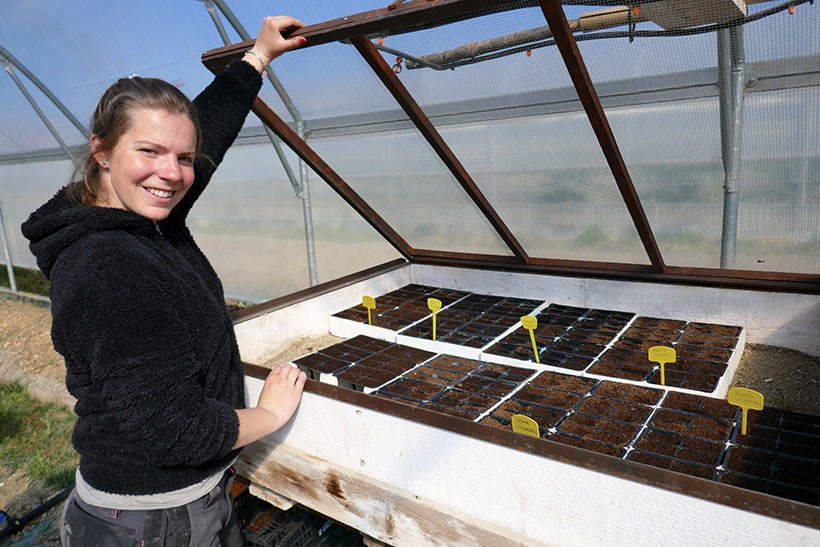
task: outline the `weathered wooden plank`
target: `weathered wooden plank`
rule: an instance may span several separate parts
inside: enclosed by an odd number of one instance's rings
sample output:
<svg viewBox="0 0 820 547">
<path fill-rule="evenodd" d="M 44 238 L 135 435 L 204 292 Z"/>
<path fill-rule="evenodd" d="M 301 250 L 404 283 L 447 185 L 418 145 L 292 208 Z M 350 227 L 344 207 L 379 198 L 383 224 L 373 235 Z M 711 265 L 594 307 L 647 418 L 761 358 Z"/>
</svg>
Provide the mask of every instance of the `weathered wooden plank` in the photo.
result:
<svg viewBox="0 0 820 547">
<path fill-rule="evenodd" d="M 479 545 L 498 547 L 545 544 L 447 507 L 443 507 L 419 496 L 285 445 L 264 439 L 246 448 L 237 464 L 238 471 L 255 483 L 264 484 L 266 489 L 272 489 L 331 518 L 389 545 L 440 545 L 473 547 Z"/>
</svg>

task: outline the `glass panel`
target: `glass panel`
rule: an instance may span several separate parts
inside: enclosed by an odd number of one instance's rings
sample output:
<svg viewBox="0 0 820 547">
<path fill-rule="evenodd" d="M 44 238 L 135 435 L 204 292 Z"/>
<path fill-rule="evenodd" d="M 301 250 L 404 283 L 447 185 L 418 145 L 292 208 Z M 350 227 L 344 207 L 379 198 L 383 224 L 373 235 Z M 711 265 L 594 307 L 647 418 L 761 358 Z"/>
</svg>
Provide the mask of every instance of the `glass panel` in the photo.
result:
<svg viewBox="0 0 820 547">
<path fill-rule="evenodd" d="M 418 131 L 406 130 L 310 139 L 307 143 L 414 248 L 501 255 L 511 255 L 510 251 L 453 176 Z M 304 116 L 325 116 L 331 113 L 341 117 L 339 122 L 366 119 L 373 113 L 389 114 L 395 122 L 404 127 L 412 127 L 407 117 L 352 45 L 329 44 L 285 56 L 282 71 L 283 83 L 303 90 L 299 96 L 298 107 Z M 308 64 L 317 68 L 325 82 L 322 86 L 315 82 L 289 82 L 293 75 L 286 70 L 287 63 Z M 327 78 L 339 78 L 328 85 Z M 307 122 L 309 132 L 313 126 Z"/>
<path fill-rule="evenodd" d="M 648 258 L 586 116 L 582 110 L 559 52 L 556 48 L 541 48 L 478 63 L 460 66 L 452 70 L 413 69 L 401 71 L 400 78 L 414 96 L 422 102 L 432 121 L 529 255 L 556 259 L 648 263 Z M 457 23 L 442 28 L 389 38 L 384 44 L 396 44 L 416 57 L 465 44 L 544 26 L 546 22 L 540 9 L 525 9 Z"/>
<path fill-rule="evenodd" d="M 189 223 L 197 241 L 222 279 L 226 294 L 252 301 L 260 301 L 291 293 L 309 286 L 309 282 L 302 202 L 298 199 L 284 170 L 270 143 L 233 146 L 226 156 L 209 187 L 193 209 Z M 324 183 L 315 173 L 310 173 L 311 199 L 319 282 L 328 281 L 396 258 L 399 254 L 338 197 L 321 190 Z M 288 154 L 291 167 L 299 175 L 296 155 Z"/>
</svg>

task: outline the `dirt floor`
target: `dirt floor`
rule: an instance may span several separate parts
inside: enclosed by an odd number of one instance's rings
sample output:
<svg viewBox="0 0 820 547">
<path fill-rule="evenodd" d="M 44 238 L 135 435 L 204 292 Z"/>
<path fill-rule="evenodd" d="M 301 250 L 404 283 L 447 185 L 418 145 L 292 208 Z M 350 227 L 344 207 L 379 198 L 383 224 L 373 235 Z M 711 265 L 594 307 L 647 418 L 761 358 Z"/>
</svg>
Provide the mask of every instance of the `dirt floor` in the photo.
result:
<svg viewBox="0 0 820 547">
<path fill-rule="evenodd" d="M 41 304 L 13 299 L 0 293 L 0 383 L 20 382 L 27 384 L 31 395 L 39 399 L 73 406 L 74 399 L 66 392 L 64 385 L 65 372 L 63 360 L 53 349 L 50 338 L 50 310 Z M 820 359 L 787 349 L 748 343 L 731 385 L 755 389 L 765 396 L 765 405 L 820 415 Z M 57 493 L 28 483 L 22 475 L 0 468 L 0 509 L 16 517 L 22 516 Z M 56 532 L 61 504 L 31 523 L 9 543 L 0 541 L 0 545 L 59 545 L 59 539 Z M 300 340 L 286 352 L 265 364 L 269 366 L 292 359 L 333 343 L 339 339 L 329 336 Z"/>
</svg>

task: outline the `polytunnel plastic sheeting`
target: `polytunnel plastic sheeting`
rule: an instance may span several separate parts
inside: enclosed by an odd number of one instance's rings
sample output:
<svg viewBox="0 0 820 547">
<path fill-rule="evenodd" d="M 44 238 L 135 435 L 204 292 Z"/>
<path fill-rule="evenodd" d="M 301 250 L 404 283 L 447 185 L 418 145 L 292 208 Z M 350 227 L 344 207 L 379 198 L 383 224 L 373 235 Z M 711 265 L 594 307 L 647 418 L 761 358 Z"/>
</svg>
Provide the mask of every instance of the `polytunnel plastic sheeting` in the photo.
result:
<svg viewBox="0 0 820 547">
<path fill-rule="evenodd" d="M 4 0 L 0 5 L 0 44 L 49 88 L 82 124 L 87 124 L 102 92 L 118 78 L 134 74 L 165 79 L 178 85 L 183 92 L 193 98 L 213 77 L 199 62 L 202 52 L 222 44 L 219 33 L 201 0 L 122 2 L 43 0 Z M 7 74 L 2 71 L 0 80 L 0 156 L 59 147 L 57 143 Z M 268 15 L 291 14 L 308 24 L 384 6 L 377 0 L 357 0 L 353 2 L 309 1 L 287 6 L 265 0 L 226 0 L 226 3 L 251 36 L 257 35 L 264 17 Z M 83 141 L 79 132 L 19 70 L 15 71 L 69 146 Z M 290 67 L 297 81 L 316 73 L 316 66 Z M 262 97 L 278 110 L 282 103 L 267 82 Z M 242 41 L 221 12 L 220 18 L 232 42 Z M 298 86 L 288 88 L 289 94 L 298 95 Z M 260 125 L 252 115 L 248 124 Z M 277 72 L 280 59 L 272 65 Z"/>
<path fill-rule="evenodd" d="M 30 163 L 0 164 L 0 207 L 2 207 L 3 220 L 13 263 L 18 266 L 36 268 L 36 262 L 28 247 L 28 242 L 22 235 L 20 226 L 28 217 L 35 210 L 54 194 L 69 178 L 74 166 L 67 160 Z M 5 262 L 5 257 L 0 254 L 0 261 Z"/>
</svg>

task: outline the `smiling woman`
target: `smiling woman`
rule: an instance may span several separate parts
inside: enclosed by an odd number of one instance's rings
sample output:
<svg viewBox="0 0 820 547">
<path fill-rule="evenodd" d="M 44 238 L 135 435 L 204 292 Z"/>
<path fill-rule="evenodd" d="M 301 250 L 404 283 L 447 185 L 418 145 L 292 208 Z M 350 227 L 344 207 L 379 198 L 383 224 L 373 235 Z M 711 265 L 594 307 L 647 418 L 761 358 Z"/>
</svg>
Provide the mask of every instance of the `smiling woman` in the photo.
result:
<svg viewBox="0 0 820 547">
<path fill-rule="evenodd" d="M 196 156 L 199 132 L 189 116 L 156 109 L 141 109 L 134 113 L 132 125 L 118 140 L 117 146 L 109 152 L 102 150 L 94 152 L 93 157 L 101 166 L 99 177 L 101 186 L 98 204 L 110 207 L 128 210 L 154 221 L 164 220 L 194 182 L 194 160 Z M 96 133 L 91 140 L 92 149 L 100 143 Z"/>
<path fill-rule="evenodd" d="M 67 387 L 76 400 L 77 423 L 71 440 L 81 457 L 74 490 L 66 505 L 62 528 L 64 545 L 114 545 L 138 543 L 188 545 L 240 545 L 239 529 L 229 493 L 238 449 L 280 428 L 290 419 L 299 401 L 306 376 L 287 365 L 272 370 L 255 408 L 245 408 L 242 364 L 220 280 L 191 235 L 185 220 L 243 125 L 261 85 L 261 73 L 272 59 L 304 42 L 304 38 L 284 39 L 281 32 L 303 24 L 291 17 L 267 17 L 249 54 L 227 67 L 192 103 L 169 82 L 137 77 L 120 79 L 104 93 L 94 114 L 82 180 L 70 184 L 30 216 L 22 228 L 40 268 L 51 283 L 52 333 L 55 349 L 65 358 Z"/>
</svg>

